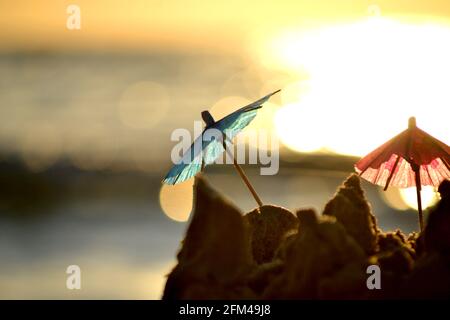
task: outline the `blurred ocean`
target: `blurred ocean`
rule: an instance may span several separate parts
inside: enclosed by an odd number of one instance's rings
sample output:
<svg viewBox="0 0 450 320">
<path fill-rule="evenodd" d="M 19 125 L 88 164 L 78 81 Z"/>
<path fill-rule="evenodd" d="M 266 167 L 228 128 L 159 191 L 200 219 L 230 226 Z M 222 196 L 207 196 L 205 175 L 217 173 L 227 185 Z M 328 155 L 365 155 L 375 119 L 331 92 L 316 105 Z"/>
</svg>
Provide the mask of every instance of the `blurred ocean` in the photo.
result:
<svg viewBox="0 0 450 320">
<path fill-rule="evenodd" d="M 175 256 L 187 225 L 169 219 L 162 211 L 159 204 L 160 181 L 170 165 L 171 133 L 174 128 L 185 127 L 192 131 L 192 122 L 199 119 L 199 112 L 210 107 L 224 96 L 240 96 L 253 100 L 272 87 L 264 81 L 266 75 L 248 61 L 228 57 L 195 55 L 175 55 L 163 53 L 129 55 L 117 54 L 68 54 L 40 52 L 31 54 L 13 53 L 0 56 L 0 298 L 48 299 L 99 298 L 158 299 L 161 295 L 166 275 L 175 264 Z M 289 162 L 282 160 L 279 174 L 275 176 L 260 176 L 256 166 L 247 166 L 246 170 L 264 201 L 292 209 L 313 206 L 320 211 L 339 185 L 352 170 L 352 159 L 330 156 L 291 155 Z M 211 183 L 229 197 L 244 213 L 254 207 L 253 200 L 231 166 L 211 166 L 206 172 Z M 417 228 L 415 214 L 411 211 L 398 212 L 388 207 L 380 197 L 379 188 L 363 183 L 382 230 L 392 230 L 398 227 L 407 233 Z M 82 290 L 66 290 L 66 267 L 73 264 L 80 265 L 82 274 Z M 278 74 L 279 82 L 287 81 L 289 76 Z"/>
<path fill-rule="evenodd" d="M 31 166 L 44 166 L 62 156 L 68 156 L 79 166 L 101 168 L 132 162 L 145 167 L 169 159 L 170 134 L 174 128 L 187 127 L 192 131 L 192 122 L 199 119 L 199 112 L 211 106 L 224 95 L 248 95 L 248 88 L 237 80 L 235 84 L 229 80 L 245 71 L 243 62 L 224 57 L 172 55 L 167 53 L 126 55 L 120 54 L 72 54 L 44 53 L 24 54 L 0 54 L 0 148 L 4 153 L 19 152 Z M 257 97 L 259 93 L 251 89 L 253 97 Z M 42 164 L 35 160 L 38 154 Z M 255 81 L 255 86 L 261 85 Z"/>
</svg>

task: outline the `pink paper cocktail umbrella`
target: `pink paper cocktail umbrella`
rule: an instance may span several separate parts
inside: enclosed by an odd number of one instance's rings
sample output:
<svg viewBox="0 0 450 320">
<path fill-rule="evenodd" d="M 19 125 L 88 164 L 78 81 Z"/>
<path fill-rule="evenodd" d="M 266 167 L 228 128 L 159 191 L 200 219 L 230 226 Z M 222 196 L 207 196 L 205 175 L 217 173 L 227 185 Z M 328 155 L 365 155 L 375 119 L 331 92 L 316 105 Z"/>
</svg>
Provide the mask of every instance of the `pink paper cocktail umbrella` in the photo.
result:
<svg viewBox="0 0 450 320">
<path fill-rule="evenodd" d="M 367 155 L 355 164 L 355 170 L 361 177 L 375 184 L 382 186 L 385 190 L 390 186 L 402 188 L 406 188 L 415 186 L 417 191 L 419 221 L 421 232 L 423 229 L 423 219 L 421 199 L 421 185 L 427 185 L 438 187 L 441 182 L 446 179 L 450 179 L 450 147 L 417 127 L 415 117 L 409 119 L 408 128 Z"/>
</svg>

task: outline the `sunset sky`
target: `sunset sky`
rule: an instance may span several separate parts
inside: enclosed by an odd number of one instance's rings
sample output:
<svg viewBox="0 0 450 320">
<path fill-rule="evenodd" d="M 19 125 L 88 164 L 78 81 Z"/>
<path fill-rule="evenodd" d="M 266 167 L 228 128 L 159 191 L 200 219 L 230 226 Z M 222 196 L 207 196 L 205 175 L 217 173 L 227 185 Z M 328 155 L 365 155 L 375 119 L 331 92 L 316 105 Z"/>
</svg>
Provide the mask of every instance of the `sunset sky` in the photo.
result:
<svg viewBox="0 0 450 320">
<path fill-rule="evenodd" d="M 248 44 L 262 35 L 284 29 L 304 27 L 308 28 L 362 18 L 367 16 L 370 6 L 376 4 L 380 9 L 383 16 L 410 18 L 414 16 L 432 16 L 434 20 L 450 18 L 450 6 L 447 0 L 381 0 L 376 2 L 363 0 L 327 0 L 317 1 L 307 0 L 285 1 L 242 1 L 232 0 L 226 1 L 212 0 L 208 1 L 192 0 L 153 0 L 117 1 L 97 0 L 59 1 L 41 0 L 0 1 L 0 49 L 5 50 L 34 49 L 39 50 L 63 49 L 84 50 L 124 49 L 128 48 L 143 49 L 174 49 L 188 51 L 216 50 L 235 51 L 247 50 Z M 67 17 L 66 9 L 69 4 L 77 4 L 81 10 L 81 30 L 75 32 L 67 30 L 65 26 Z"/>
<path fill-rule="evenodd" d="M 250 128 L 275 130 L 281 146 L 296 152 L 362 156 L 404 129 L 410 116 L 417 117 L 418 126 L 444 142 L 449 143 L 448 118 L 450 107 L 450 59 L 450 5 L 448 0 L 364 0 L 226 1 L 210 0 L 112 1 L 102 0 L 54 1 L 48 0 L 30 1 L 0 1 L 0 53 L 6 53 L 1 65 L 3 86 L 0 91 L 0 121 L 0 146 L 6 150 L 19 150 L 32 170 L 43 170 L 66 155 L 80 168 L 104 168 L 115 159 L 136 161 L 136 167 L 144 171 L 162 167 L 153 165 L 167 162 L 171 145 L 170 132 L 179 127 L 190 128 L 202 109 L 208 108 L 216 118 L 277 89 L 283 90 L 263 108 Z M 78 5 L 81 12 L 81 30 L 66 29 L 67 7 L 72 4 Z M 28 52 L 21 68 L 15 64 L 15 53 Z M 111 58 L 115 52 L 126 53 L 118 58 Z M 39 52 L 51 54 L 39 60 Z M 144 53 L 138 61 L 133 53 Z"/>
</svg>

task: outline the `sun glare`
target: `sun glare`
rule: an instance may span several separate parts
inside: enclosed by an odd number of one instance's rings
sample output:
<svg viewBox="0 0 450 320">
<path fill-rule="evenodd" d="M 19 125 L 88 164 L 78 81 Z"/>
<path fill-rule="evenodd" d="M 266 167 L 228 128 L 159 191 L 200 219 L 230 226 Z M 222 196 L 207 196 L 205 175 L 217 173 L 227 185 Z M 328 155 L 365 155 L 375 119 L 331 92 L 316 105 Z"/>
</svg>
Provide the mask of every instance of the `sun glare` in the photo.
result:
<svg viewBox="0 0 450 320">
<path fill-rule="evenodd" d="M 363 21 L 302 32 L 286 32 L 276 37 L 263 52 L 262 61 L 266 67 L 296 73 L 304 79 L 307 74 L 307 80 L 300 82 L 298 98 L 293 99 L 292 86 L 288 97 L 282 96 L 283 106 L 275 115 L 275 127 L 282 143 L 293 150 L 305 152 L 326 151 L 341 154 L 362 156 L 406 128 L 409 116 L 416 116 L 419 126 L 445 143 L 448 138 L 448 118 L 442 113 L 450 107 L 450 92 L 446 86 L 450 81 L 450 27 L 440 24 L 410 24 L 378 17 L 372 17 Z"/>
<path fill-rule="evenodd" d="M 385 191 L 383 191 L 380 187 L 379 192 L 384 201 L 391 207 L 397 210 L 402 211 L 407 210 L 411 208 L 417 210 L 417 196 L 415 187 L 403 189 L 395 188 L 392 187 Z M 423 186 L 421 191 L 422 205 L 423 209 L 430 207 L 437 203 L 439 199 L 439 195 L 432 186 Z"/>
<path fill-rule="evenodd" d="M 433 187 L 427 186 L 423 186 L 421 191 L 422 205 L 423 209 L 433 206 L 439 199 L 438 193 L 436 193 Z M 405 204 L 410 207 L 417 210 L 417 198 L 416 187 L 411 187 L 413 188 L 400 189 L 400 194 Z"/>
</svg>

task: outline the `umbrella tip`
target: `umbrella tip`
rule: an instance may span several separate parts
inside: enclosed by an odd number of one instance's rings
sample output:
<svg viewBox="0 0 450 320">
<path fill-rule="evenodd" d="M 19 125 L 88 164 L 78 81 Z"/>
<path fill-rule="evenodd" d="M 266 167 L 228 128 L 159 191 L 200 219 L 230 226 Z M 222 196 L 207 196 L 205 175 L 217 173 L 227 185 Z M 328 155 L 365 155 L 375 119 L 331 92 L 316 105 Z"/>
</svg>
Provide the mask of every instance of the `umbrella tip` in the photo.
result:
<svg viewBox="0 0 450 320">
<path fill-rule="evenodd" d="M 414 117 L 410 117 L 408 121 L 408 128 L 415 128 L 416 126 L 416 118 Z"/>
<path fill-rule="evenodd" d="M 215 122 L 214 118 L 213 117 L 209 112 L 210 111 L 202 111 L 201 114 L 202 118 L 206 125 L 206 126 L 210 126 L 214 124 Z"/>
</svg>

